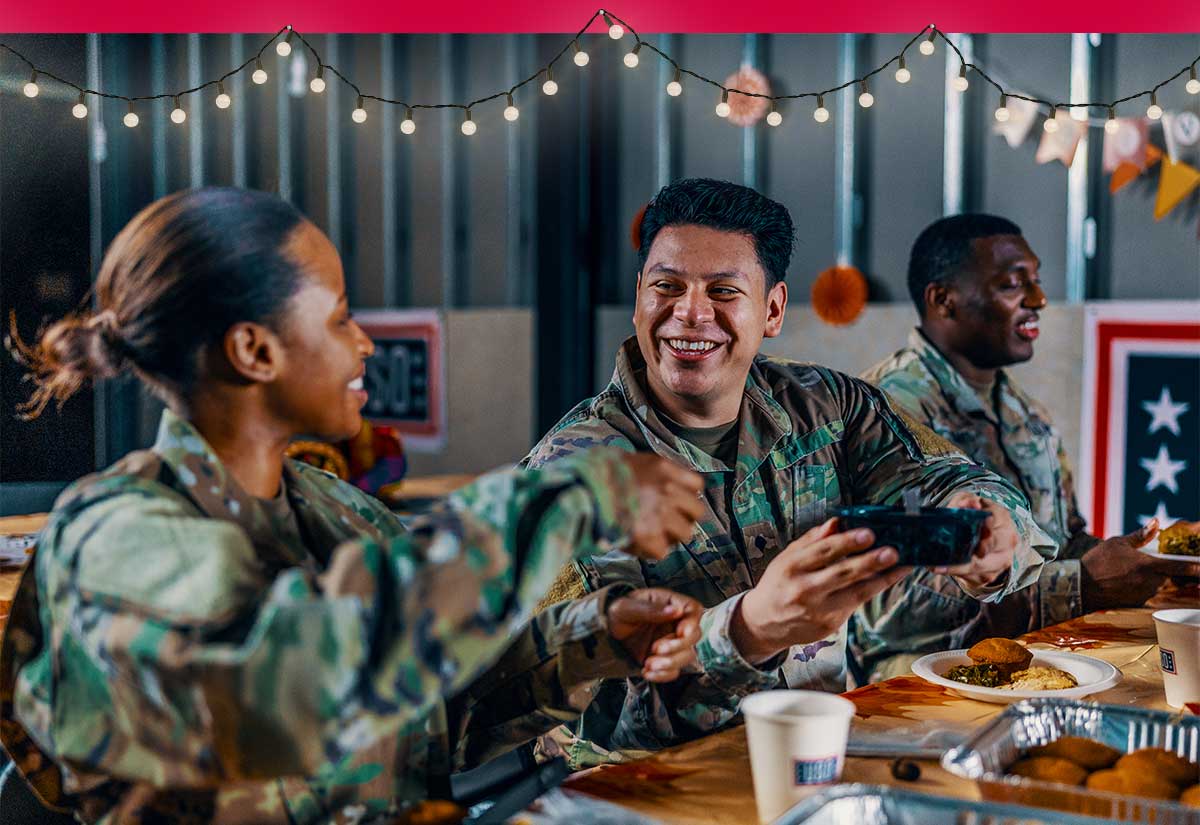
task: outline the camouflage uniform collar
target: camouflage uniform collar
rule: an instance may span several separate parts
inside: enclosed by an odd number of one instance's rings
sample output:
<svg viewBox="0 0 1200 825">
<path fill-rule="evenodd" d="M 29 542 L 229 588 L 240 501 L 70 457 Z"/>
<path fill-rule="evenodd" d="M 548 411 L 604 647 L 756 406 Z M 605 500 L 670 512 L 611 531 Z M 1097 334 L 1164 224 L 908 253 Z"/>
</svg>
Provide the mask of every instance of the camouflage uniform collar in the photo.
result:
<svg viewBox="0 0 1200 825">
<path fill-rule="evenodd" d="M 205 515 L 235 523 L 244 529 L 257 547 L 279 557 L 286 564 L 309 566 L 313 560 L 296 528 L 298 521 L 289 522 L 273 515 L 272 510 L 242 488 L 233 477 L 201 433 L 189 422 L 170 410 L 164 409 L 153 450 L 176 478 L 179 485 Z M 284 493 L 295 503 L 295 496 L 308 487 L 286 460 L 282 480 Z"/>
<path fill-rule="evenodd" d="M 646 386 L 646 363 L 635 337 L 629 337 L 618 350 L 612 384 L 623 396 L 649 446 L 655 453 L 681 462 L 701 473 L 738 472 L 739 478 L 755 469 L 771 452 L 778 442 L 792 433 L 792 421 L 785 411 L 772 397 L 758 367 L 758 362 L 763 356 L 757 357 L 748 374 L 738 419 L 738 449 L 737 468 L 731 467 L 674 434 L 664 423 L 651 402 Z"/>
<path fill-rule="evenodd" d="M 928 338 L 918 329 L 913 329 L 909 334 L 908 345 L 936 379 L 941 390 L 960 413 L 980 413 L 994 423 L 998 423 L 997 415 L 992 405 L 984 403 L 976 391 Z M 997 370 L 996 375 L 995 392 L 1002 394 L 1008 389 L 1009 380 L 1004 370 Z"/>
</svg>

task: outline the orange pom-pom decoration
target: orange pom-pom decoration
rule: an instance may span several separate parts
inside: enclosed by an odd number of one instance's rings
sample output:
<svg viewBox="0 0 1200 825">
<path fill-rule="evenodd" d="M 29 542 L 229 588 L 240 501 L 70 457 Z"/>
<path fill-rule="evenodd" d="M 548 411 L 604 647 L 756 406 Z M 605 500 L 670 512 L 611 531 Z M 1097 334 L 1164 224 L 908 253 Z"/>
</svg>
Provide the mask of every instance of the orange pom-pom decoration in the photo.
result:
<svg viewBox="0 0 1200 825">
<path fill-rule="evenodd" d="M 823 271 L 812 285 L 811 300 L 815 313 L 826 323 L 837 326 L 850 324 L 860 315 L 866 304 L 868 296 L 868 284 L 866 278 L 859 269 L 849 266 L 836 266 Z"/>
<path fill-rule="evenodd" d="M 642 222 L 649 204 L 646 204 L 641 207 L 634 216 L 630 229 L 632 246 L 635 252 L 640 251 L 641 241 L 641 232 Z"/>
</svg>

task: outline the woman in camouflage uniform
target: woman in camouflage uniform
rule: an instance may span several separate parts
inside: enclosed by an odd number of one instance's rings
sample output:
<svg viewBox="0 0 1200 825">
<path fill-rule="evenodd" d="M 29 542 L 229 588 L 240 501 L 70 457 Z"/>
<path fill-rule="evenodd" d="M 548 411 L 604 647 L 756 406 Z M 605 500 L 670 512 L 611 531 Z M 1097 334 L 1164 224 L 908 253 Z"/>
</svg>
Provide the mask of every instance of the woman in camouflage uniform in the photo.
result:
<svg viewBox="0 0 1200 825">
<path fill-rule="evenodd" d="M 273 196 L 233 189 L 206 189 L 174 194 L 145 208 L 113 241 L 96 280 L 97 312 L 56 322 L 33 346 L 15 342 L 37 385 L 27 412 L 66 400 L 88 380 L 132 371 L 167 402 L 156 444 L 72 485 L 57 502 L 16 598 L 0 658 L 0 740 L 41 800 L 90 822 L 387 822 L 415 800 L 444 794 L 456 740 L 472 726 L 468 715 L 450 730 L 443 702 L 489 668 L 490 701 L 505 706 L 504 718 L 554 721 L 585 706 L 598 677 L 639 672 L 658 680 L 675 678 L 697 637 L 698 605 L 668 592 L 616 590 L 550 608 L 528 626 L 533 607 L 570 559 L 616 547 L 656 558 L 689 533 L 698 509 L 699 478 L 664 461 L 634 462 L 602 449 L 552 470 L 494 472 L 455 494 L 408 533 L 381 504 L 330 475 L 283 458 L 289 440 L 301 434 L 344 439 L 361 426 L 363 364 L 373 346 L 349 315 L 340 259 L 327 238 L 288 204 Z"/>
</svg>

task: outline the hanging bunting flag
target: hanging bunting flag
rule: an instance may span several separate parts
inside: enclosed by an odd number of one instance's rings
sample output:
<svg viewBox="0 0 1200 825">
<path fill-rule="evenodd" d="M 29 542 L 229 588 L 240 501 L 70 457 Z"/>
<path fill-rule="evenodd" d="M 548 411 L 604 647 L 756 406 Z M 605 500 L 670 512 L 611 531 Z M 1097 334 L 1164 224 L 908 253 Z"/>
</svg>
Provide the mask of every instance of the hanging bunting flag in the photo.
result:
<svg viewBox="0 0 1200 825">
<path fill-rule="evenodd" d="M 1054 118 L 1059 127 L 1053 132 L 1044 131 L 1035 158 L 1038 164 L 1045 164 L 1058 160 L 1069 168 L 1074 159 L 1079 142 L 1087 128 L 1087 124 L 1076 121 L 1066 112 L 1059 110 Z"/>
<path fill-rule="evenodd" d="M 1167 155 L 1173 160 L 1178 160 L 1181 150 L 1195 144 L 1200 138 L 1200 118 L 1195 113 L 1188 111 L 1175 113 L 1171 112 L 1163 114 L 1162 123 L 1164 139 Z"/>
<path fill-rule="evenodd" d="M 1153 144 L 1147 144 L 1145 162 L 1143 166 L 1143 170 L 1148 169 L 1161 160 L 1163 156 L 1163 151 Z"/>
<path fill-rule="evenodd" d="M 1140 171 L 1146 167 L 1146 148 L 1148 144 L 1149 130 L 1147 122 L 1143 119 L 1121 118 L 1117 120 L 1118 127 L 1115 133 L 1105 132 L 1103 148 L 1103 160 L 1102 165 L 1104 173 L 1115 173 L 1120 166 L 1127 163 L 1135 164 Z"/>
<path fill-rule="evenodd" d="M 1156 221 L 1164 217 L 1200 185 L 1200 170 L 1182 162 L 1176 162 L 1167 157 L 1162 160 L 1159 185 L 1154 216 Z"/>
<path fill-rule="evenodd" d="M 1024 142 L 1037 118 L 1038 114 L 1038 105 L 1033 102 L 1010 96 L 1005 103 L 1009 113 L 1008 119 L 1002 122 L 996 120 L 993 124 L 993 132 L 1004 137 L 1010 148 L 1016 148 Z M 1019 94 L 1024 95 L 1024 92 L 1013 92 L 1014 95 Z"/>
<path fill-rule="evenodd" d="M 1119 164 L 1113 172 L 1110 181 L 1110 193 L 1115 193 L 1141 175 L 1143 170 L 1138 164 L 1130 162 L 1124 162 Z"/>
</svg>

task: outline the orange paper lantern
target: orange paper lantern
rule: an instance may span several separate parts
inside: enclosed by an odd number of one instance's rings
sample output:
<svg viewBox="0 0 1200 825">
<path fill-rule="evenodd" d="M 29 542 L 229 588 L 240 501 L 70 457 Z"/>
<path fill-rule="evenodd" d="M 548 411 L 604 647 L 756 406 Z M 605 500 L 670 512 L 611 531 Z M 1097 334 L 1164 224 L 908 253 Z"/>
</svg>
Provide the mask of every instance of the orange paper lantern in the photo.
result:
<svg viewBox="0 0 1200 825">
<path fill-rule="evenodd" d="M 868 296 L 868 282 L 860 270 L 851 266 L 836 266 L 823 271 L 817 278 L 812 287 L 811 300 L 813 308 L 820 319 L 831 325 L 840 326 L 850 324 L 860 315 L 866 304 Z"/>
</svg>

